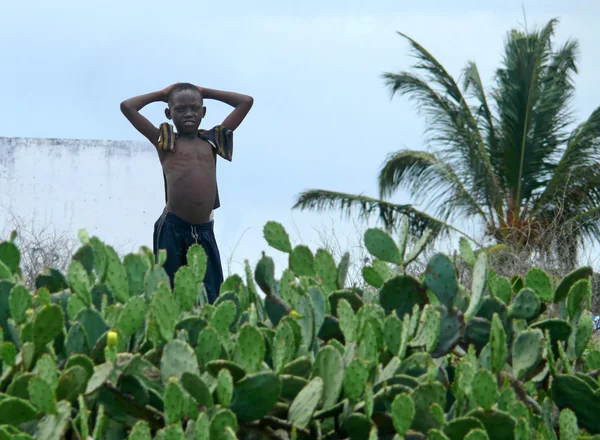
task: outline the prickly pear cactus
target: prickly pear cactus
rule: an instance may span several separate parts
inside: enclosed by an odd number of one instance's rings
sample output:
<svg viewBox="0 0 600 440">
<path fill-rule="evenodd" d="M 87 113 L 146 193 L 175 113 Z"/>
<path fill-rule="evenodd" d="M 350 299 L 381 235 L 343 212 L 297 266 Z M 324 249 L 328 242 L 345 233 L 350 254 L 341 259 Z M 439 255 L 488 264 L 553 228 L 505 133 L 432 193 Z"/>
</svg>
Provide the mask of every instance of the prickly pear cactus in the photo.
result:
<svg viewBox="0 0 600 440">
<path fill-rule="evenodd" d="M 264 252 L 253 269 L 247 261 L 242 276 L 233 274 L 224 281 L 219 298 L 209 305 L 202 282 L 206 271 L 206 255 L 200 246 L 193 246 L 187 254 L 188 264 L 177 272 L 173 290 L 163 269 L 146 247 L 121 259 L 112 248 L 97 238 L 81 233 L 82 244 L 65 275 L 53 269 L 39 276 L 33 292 L 19 282 L 19 249 L 10 240 L 0 244 L 0 361 L 0 438 L 187 439 L 283 438 L 448 439 L 580 439 L 600 435 L 599 351 L 589 347 L 595 325 L 588 307 L 592 281 L 590 268 L 577 269 L 558 282 L 538 267 L 508 279 L 489 270 L 486 250 L 474 251 L 466 240 L 460 240 L 460 263 L 466 263 L 470 281 L 468 289 L 452 257 L 439 253 L 429 260 L 423 274 L 408 270 L 432 235 L 426 232 L 410 249 L 408 220 L 403 217 L 396 240 L 381 229 L 367 229 L 363 239 L 373 258 L 362 270 L 364 284 L 346 286 L 350 258 L 348 252 L 338 261 L 327 251 L 293 244 L 281 223 L 267 222 L 263 233 L 269 247 L 287 254 L 289 264 L 277 279 L 273 259 Z"/>
</svg>

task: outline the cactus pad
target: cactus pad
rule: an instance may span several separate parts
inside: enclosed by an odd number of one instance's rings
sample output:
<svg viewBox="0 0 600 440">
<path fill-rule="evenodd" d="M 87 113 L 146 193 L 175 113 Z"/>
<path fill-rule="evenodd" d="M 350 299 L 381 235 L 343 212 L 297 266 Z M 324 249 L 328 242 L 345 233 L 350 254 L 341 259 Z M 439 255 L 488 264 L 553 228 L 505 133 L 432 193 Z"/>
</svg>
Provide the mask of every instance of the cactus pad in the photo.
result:
<svg viewBox="0 0 600 440">
<path fill-rule="evenodd" d="M 280 397 L 282 385 L 281 380 L 278 376 L 270 372 L 262 372 L 247 376 L 235 384 L 232 400 L 230 406 L 231 410 L 235 413 L 239 421 L 243 423 L 249 422 L 260 419 L 266 415 L 275 405 Z"/>
<path fill-rule="evenodd" d="M 234 361 L 240 364 L 248 372 L 253 373 L 259 370 L 265 355 L 265 341 L 263 335 L 256 327 L 246 324 L 241 329 L 238 335 L 234 356 Z"/>
<path fill-rule="evenodd" d="M 448 308 L 452 308 L 457 294 L 458 286 L 455 267 L 451 260 L 445 255 L 441 254 L 437 254 L 429 260 L 424 277 L 424 281 L 428 289 L 433 292 L 441 304 Z"/>
<path fill-rule="evenodd" d="M 289 268 L 298 276 L 305 276 L 310 277 L 315 275 L 315 259 L 309 247 L 305 245 L 297 245 L 292 251 L 289 256 Z"/>
<path fill-rule="evenodd" d="M 119 316 L 116 326 L 122 334 L 126 337 L 133 335 L 143 324 L 146 316 L 147 307 L 145 301 L 139 296 L 134 296 L 129 298 Z"/>
<path fill-rule="evenodd" d="M 439 338 L 435 347 L 431 354 L 435 358 L 443 356 L 449 353 L 453 350 L 463 337 L 465 332 L 466 327 L 464 318 L 461 312 L 457 310 L 450 311 L 446 308 L 442 306 L 436 306 L 436 310 L 438 311 L 440 318 L 440 329 Z"/>
<path fill-rule="evenodd" d="M 448 422 L 448 423 L 444 428 L 444 432 L 450 440 L 460 440 L 464 439 L 466 435 L 470 432 L 478 429 L 483 430 L 485 429 L 483 424 L 476 418 L 470 417 L 459 417 L 461 418 L 456 418 Z"/>
<path fill-rule="evenodd" d="M 9 301 L 10 314 L 14 321 L 18 324 L 22 323 L 26 318 L 26 312 L 32 305 L 32 300 L 31 295 L 27 288 L 22 285 L 15 285 L 11 290 L 8 303 Z"/>
<path fill-rule="evenodd" d="M 425 433 L 431 429 L 435 429 L 440 427 L 438 422 L 431 412 L 430 406 L 435 403 L 444 409 L 446 401 L 446 390 L 439 381 L 431 383 L 425 383 L 421 384 L 410 393 L 415 405 L 415 416 L 411 428 L 420 432 Z"/>
<path fill-rule="evenodd" d="M 287 232 L 283 226 L 279 223 L 272 221 L 268 221 L 264 226 L 263 230 L 263 234 L 265 239 L 270 246 L 282 252 L 289 253 L 292 251 L 292 248 L 289 236 Z"/>
<path fill-rule="evenodd" d="M 511 284 L 509 279 L 503 276 L 501 276 L 494 279 L 490 284 L 490 289 L 493 296 L 498 299 L 502 301 L 505 305 L 509 305 L 511 301 L 513 292 Z"/>
<path fill-rule="evenodd" d="M 291 403 L 288 415 L 288 420 L 295 425 L 301 428 L 307 427 L 318 404 L 322 397 L 323 391 L 323 380 L 319 377 L 314 377 L 302 390 Z"/>
<path fill-rule="evenodd" d="M 48 305 L 37 312 L 33 326 L 33 342 L 37 347 L 41 347 L 51 342 L 63 331 L 64 319 L 64 314 L 62 309 L 57 305 Z"/>
<path fill-rule="evenodd" d="M 184 413 L 184 402 L 185 398 L 184 393 L 176 378 L 173 378 L 176 380 L 169 380 L 163 396 L 165 422 L 169 425 L 179 423 Z"/>
<path fill-rule="evenodd" d="M 256 282 L 260 288 L 266 295 L 271 295 L 274 291 L 275 282 L 274 275 L 274 262 L 272 258 L 267 256 L 263 254 L 262 258 L 259 261 L 256 266 L 254 273 L 254 278 Z"/>
<path fill-rule="evenodd" d="M 187 266 L 183 266 L 178 269 L 174 278 L 174 288 L 173 293 L 181 309 L 187 311 L 191 311 L 194 305 L 198 304 L 198 283 L 195 275 L 191 267 Z"/>
<path fill-rule="evenodd" d="M 366 231 L 364 235 L 364 240 L 365 246 L 370 254 L 380 260 L 383 261 L 399 265 L 402 263 L 402 258 L 398 247 L 392 238 L 387 233 L 380 229 L 371 228 Z"/>
<path fill-rule="evenodd" d="M 493 373 L 499 373 L 504 367 L 507 357 L 507 340 L 503 325 L 498 314 L 494 313 L 492 318 L 490 339 L 491 357 L 491 368 Z"/>
<path fill-rule="evenodd" d="M 525 280 L 525 285 L 536 293 L 541 301 L 546 302 L 552 302 L 554 297 L 554 292 L 552 284 L 552 281 L 549 276 L 544 270 L 537 268 L 531 268 L 527 273 Z"/>
<path fill-rule="evenodd" d="M 512 347 L 513 369 L 515 376 L 520 379 L 537 366 L 542 359 L 544 348 L 544 342 L 542 330 L 536 329 L 538 330 L 527 330 L 520 333 L 515 340 Z"/>
<path fill-rule="evenodd" d="M 129 298 L 129 285 L 125 268 L 122 264 L 116 251 L 110 246 L 105 246 L 107 260 L 106 277 L 106 284 L 116 299 L 123 303 Z"/>
<path fill-rule="evenodd" d="M 573 319 L 578 312 L 580 311 L 582 306 L 590 295 L 591 293 L 591 286 L 590 282 L 586 279 L 582 279 L 574 283 L 569 292 L 567 299 L 567 311 L 570 318 Z"/>
<path fill-rule="evenodd" d="M 161 282 L 158 287 L 151 304 L 150 308 L 158 329 L 162 338 L 168 341 L 173 338 L 178 315 L 179 315 L 179 307 L 170 290 L 167 284 Z"/>
<path fill-rule="evenodd" d="M 550 394 L 555 404 L 562 410 L 569 408 L 577 415 L 577 419 L 580 426 L 592 433 L 600 433 L 600 420 L 597 415 L 600 411 L 600 403 L 594 395 L 594 392 L 588 384 L 580 378 L 573 375 L 563 374 L 559 374 L 553 380 Z"/>
<path fill-rule="evenodd" d="M 86 306 L 90 305 L 92 301 L 91 292 L 91 285 L 89 276 L 81 262 L 73 259 L 68 268 L 68 281 L 71 289 L 75 294 L 79 296 Z"/>
<path fill-rule="evenodd" d="M 338 266 L 337 279 L 337 289 L 344 289 L 347 276 L 350 263 L 350 255 L 347 251 L 342 257 Z"/>
<path fill-rule="evenodd" d="M 405 435 L 412 425 L 415 414 L 415 405 L 410 395 L 406 394 L 398 394 L 394 399 L 391 406 L 391 410 L 394 428 L 395 428 L 397 433 L 401 435 Z"/>
<path fill-rule="evenodd" d="M 358 359 L 353 359 L 348 365 L 344 373 L 343 386 L 345 398 L 346 397 L 352 402 L 356 402 L 361 396 L 365 388 L 369 372 L 367 365 L 362 361 Z"/>
<path fill-rule="evenodd" d="M 498 394 L 498 390 L 496 382 L 491 372 L 487 370 L 481 369 L 475 375 L 471 384 L 473 395 L 478 404 L 486 410 L 490 410 L 496 401 Z"/>
<path fill-rule="evenodd" d="M 45 414 L 56 414 L 56 404 L 54 396 L 54 392 L 50 386 L 45 380 L 38 376 L 30 379 L 27 386 L 28 388 L 28 392 L 32 404 Z"/>
<path fill-rule="evenodd" d="M 557 303 L 564 301 L 567 297 L 572 287 L 577 281 L 587 279 L 593 277 L 593 269 L 588 266 L 584 267 L 581 267 L 571 272 L 563 278 L 557 287 L 554 296 L 554 302 Z"/>
<path fill-rule="evenodd" d="M 147 422 L 140 420 L 133 427 L 129 435 L 128 440 L 152 440 L 151 430 Z"/>
<path fill-rule="evenodd" d="M 182 341 L 177 339 L 173 339 L 164 346 L 160 363 L 162 379 L 165 384 L 171 377 L 175 377 L 180 380 L 184 372 L 187 372 L 195 374 L 199 372 L 197 359 L 193 349 L 189 345 Z"/>
<path fill-rule="evenodd" d="M 533 290 L 526 288 L 521 290 L 516 297 L 514 303 L 509 308 L 509 313 L 511 317 L 519 319 L 532 319 L 539 315 L 540 309 L 540 300 Z"/>
<path fill-rule="evenodd" d="M 321 377 L 323 380 L 323 392 L 322 407 L 326 409 L 336 404 L 342 390 L 344 375 L 344 366 L 342 357 L 338 351 L 331 346 L 324 346 L 319 351 L 316 356 L 313 368 L 313 377 Z"/>
<path fill-rule="evenodd" d="M 401 320 L 406 313 L 410 313 L 415 305 L 423 306 L 429 301 L 425 290 L 421 287 L 421 283 L 414 277 L 405 275 L 399 275 L 389 280 L 384 284 L 379 293 L 379 299 L 381 306 L 385 309 L 385 313 L 388 314 L 394 311 Z"/>
<path fill-rule="evenodd" d="M 459 248 L 462 259 L 469 265 L 472 266 L 475 264 L 476 260 L 475 253 L 474 253 L 470 243 L 465 237 L 461 236 L 459 240 Z"/>
<path fill-rule="evenodd" d="M 416 334 L 414 338 L 409 345 L 412 346 L 417 347 L 421 346 L 425 348 L 427 352 L 432 352 L 438 342 L 440 334 L 440 315 L 438 311 L 434 309 L 431 305 L 427 304 L 424 308 L 419 323 Z"/>
<path fill-rule="evenodd" d="M 181 379 L 181 384 L 186 391 L 193 397 L 199 406 L 203 406 L 208 409 L 212 408 L 214 404 L 212 396 L 209 389 L 203 380 L 196 374 L 184 372 Z"/>
</svg>

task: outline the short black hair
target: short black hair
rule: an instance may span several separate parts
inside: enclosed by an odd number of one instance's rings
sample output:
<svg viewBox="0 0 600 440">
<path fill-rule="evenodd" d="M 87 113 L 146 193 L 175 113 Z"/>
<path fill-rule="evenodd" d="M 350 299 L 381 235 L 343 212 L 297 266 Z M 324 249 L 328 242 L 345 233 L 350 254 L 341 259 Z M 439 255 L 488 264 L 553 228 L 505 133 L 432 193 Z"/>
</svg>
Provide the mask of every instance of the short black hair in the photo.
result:
<svg viewBox="0 0 600 440">
<path fill-rule="evenodd" d="M 202 96 L 200 90 L 194 85 L 190 83 L 180 83 L 176 85 L 169 91 L 169 92 L 167 101 L 170 103 L 172 98 L 175 94 L 176 93 L 187 90 L 193 90 L 197 92 Z"/>
</svg>

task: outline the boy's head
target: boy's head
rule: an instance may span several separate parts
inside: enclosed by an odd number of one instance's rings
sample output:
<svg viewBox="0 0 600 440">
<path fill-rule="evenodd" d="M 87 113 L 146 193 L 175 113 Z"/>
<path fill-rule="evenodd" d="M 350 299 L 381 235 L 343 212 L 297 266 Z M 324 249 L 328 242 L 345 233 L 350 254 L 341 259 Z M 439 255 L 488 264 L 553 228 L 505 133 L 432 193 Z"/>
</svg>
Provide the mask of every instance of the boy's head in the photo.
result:
<svg viewBox="0 0 600 440">
<path fill-rule="evenodd" d="M 201 121 L 204 117 L 206 113 L 206 109 L 203 105 L 203 98 L 199 89 L 191 83 L 179 83 L 170 90 L 168 97 L 168 107 L 165 111 L 165 114 L 168 119 L 172 120 L 179 133 L 186 133 L 190 134 L 197 131 Z"/>
</svg>

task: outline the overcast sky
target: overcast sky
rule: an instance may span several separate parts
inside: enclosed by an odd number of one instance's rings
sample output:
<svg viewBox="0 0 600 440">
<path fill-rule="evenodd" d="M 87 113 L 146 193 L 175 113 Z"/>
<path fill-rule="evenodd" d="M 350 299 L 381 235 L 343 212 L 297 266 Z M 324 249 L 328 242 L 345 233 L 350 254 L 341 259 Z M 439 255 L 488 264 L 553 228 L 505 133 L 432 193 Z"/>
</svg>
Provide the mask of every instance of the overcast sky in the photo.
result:
<svg viewBox="0 0 600 440">
<path fill-rule="evenodd" d="M 382 72 L 404 70 L 411 66 L 407 42 L 395 33 L 400 30 L 419 41 L 457 77 L 467 61 L 476 60 L 486 86 L 491 86 L 492 73 L 501 60 L 503 43 L 507 30 L 523 24 L 523 6 L 529 26 L 544 25 L 551 17 L 560 17 L 557 39 L 578 38 L 581 50 L 575 109 L 580 120 L 600 104 L 598 77 L 600 65 L 599 1 L 567 0 L 474 0 L 413 2 L 348 0 L 258 1 L 201 2 L 196 0 L 164 2 L 149 0 L 106 0 L 99 2 L 1 0 L 0 50 L 3 58 L 0 80 L 3 90 L 0 111 L 0 136 L 80 139 L 143 140 L 120 113 L 119 102 L 132 96 L 160 89 L 178 80 L 248 94 L 255 98 L 254 108 L 235 135 L 234 163 L 219 162 L 218 170 L 222 207 L 217 213 L 217 230 L 223 253 L 228 254 L 247 228 L 251 228 L 239 245 L 237 259 L 255 259 L 265 246 L 259 230 L 269 218 L 285 223 L 294 239 L 303 234 L 314 242 L 317 229 L 335 222 L 343 232 L 353 230 L 336 215 L 308 215 L 289 211 L 298 192 L 312 188 L 376 195 L 376 173 L 389 152 L 404 148 L 423 149 L 423 120 L 405 98 L 390 98 L 381 78 Z M 144 215 L 144 226 L 130 233 L 136 243 L 151 245 L 151 226 L 162 208 L 160 171 L 138 176 L 134 162 L 126 178 L 152 181 L 156 196 Z M 230 109 L 225 105 L 209 101 L 205 127 L 220 123 Z M 164 120 L 164 104 L 156 103 L 143 112 L 157 125 Z M 75 187 L 83 193 L 98 181 L 88 169 Z M 399 194 L 394 200 L 405 203 L 410 200 Z M 141 216 L 139 211 L 117 215 Z M 110 201 L 102 209 L 111 210 Z M 127 189 L 120 196 L 127 200 Z"/>
</svg>

